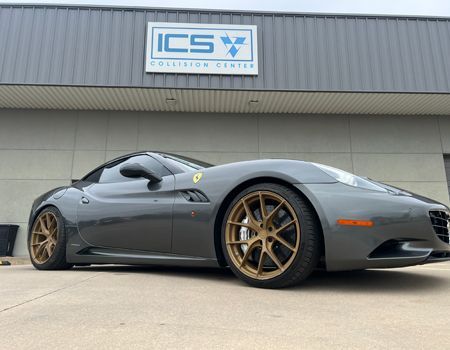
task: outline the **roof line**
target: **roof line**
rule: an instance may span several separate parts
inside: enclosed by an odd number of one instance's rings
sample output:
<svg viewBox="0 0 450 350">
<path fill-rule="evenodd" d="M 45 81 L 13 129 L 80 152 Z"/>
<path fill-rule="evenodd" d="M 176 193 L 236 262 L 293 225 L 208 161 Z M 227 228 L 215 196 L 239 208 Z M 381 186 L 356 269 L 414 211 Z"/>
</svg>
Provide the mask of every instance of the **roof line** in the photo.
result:
<svg viewBox="0 0 450 350">
<path fill-rule="evenodd" d="M 407 95 L 411 94 L 426 95 L 450 95 L 450 91 L 444 91 L 434 90 L 426 91 L 384 90 L 323 90 L 301 89 L 271 89 L 249 88 L 236 88 L 232 89 L 228 88 L 208 87 L 179 87 L 157 86 L 136 86 L 130 85 L 112 86 L 114 85 L 68 84 L 42 83 L 11 83 L 0 82 L 0 87 L 8 86 L 17 87 L 32 87 L 55 88 L 67 88 L 90 89 L 128 89 L 163 90 L 184 90 L 188 91 L 192 90 L 209 91 L 228 91 L 233 92 L 238 91 L 253 92 L 288 93 L 333 94 L 396 94 Z"/>
<path fill-rule="evenodd" d="M 321 17 L 340 17 L 363 18 L 394 18 L 419 19 L 450 20 L 450 16 L 409 15 L 385 14 L 350 13 L 316 12 L 277 11 L 259 10 L 254 11 L 252 10 L 215 9 L 199 8 L 187 8 L 165 7 L 151 7 L 143 5 L 122 6 L 124 5 L 80 4 L 43 3 L 35 2 L 19 3 L 9 2 L 0 3 L 0 7 L 45 7 L 68 8 L 78 8 L 124 10 L 147 10 L 164 11 L 171 12 L 169 11 L 207 12 L 246 14 L 265 15 L 281 15 Z"/>
</svg>

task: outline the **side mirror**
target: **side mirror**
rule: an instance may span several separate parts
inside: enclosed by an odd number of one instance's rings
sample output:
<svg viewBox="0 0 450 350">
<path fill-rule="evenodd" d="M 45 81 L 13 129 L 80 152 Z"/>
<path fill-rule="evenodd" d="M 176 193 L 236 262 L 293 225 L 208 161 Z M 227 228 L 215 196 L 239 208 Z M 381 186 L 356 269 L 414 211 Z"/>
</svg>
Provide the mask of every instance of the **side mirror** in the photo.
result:
<svg viewBox="0 0 450 350">
<path fill-rule="evenodd" d="M 142 177 L 147 179 L 151 182 L 154 183 L 161 182 L 162 178 L 161 177 L 150 170 L 146 168 L 140 164 L 136 163 L 131 163 L 133 164 L 125 164 L 121 166 L 120 171 L 121 175 L 125 177 L 134 178 L 138 178 Z"/>
</svg>

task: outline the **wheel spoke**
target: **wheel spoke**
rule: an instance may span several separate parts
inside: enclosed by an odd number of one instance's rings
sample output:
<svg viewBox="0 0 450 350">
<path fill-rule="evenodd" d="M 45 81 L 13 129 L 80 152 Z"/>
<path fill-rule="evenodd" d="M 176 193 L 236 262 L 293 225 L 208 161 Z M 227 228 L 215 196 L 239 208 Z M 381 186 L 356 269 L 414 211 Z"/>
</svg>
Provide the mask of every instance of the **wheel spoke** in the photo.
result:
<svg viewBox="0 0 450 350">
<path fill-rule="evenodd" d="M 37 259 L 42 258 L 42 255 L 46 246 L 46 241 L 42 242 L 41 242 L 40 246 L 37 249 L 35 255 Z"/>
<path fill-rule="evenodd" d="M 53 251 L 50 243 L 46 245 L 46 251 L 48 255 L 49 258 L 52 254 L 52 250 Z"/>
<path fill-rule="evenodd" d="M 40 217 L 39 220 L 41 228 L 41 231 L 47 231 L 45 221 L 44 223 L 43 217 Z"/>
<path fill-rule="evenodd" d="M 55 230 L 57 225 L 55 225 L 55 222 L 53 218 L 51 221 L 50 227 L 49 225 L 49 230 L 50 234 L 53 234 L 54 230 Z"/>
<path fill-rule="evenodd" d="M 44 232 L 33 231 L 32 233 L 36 235 L 41 235 L 47 237 L 48 237 L 48 234 Z"/>
<path fill-rule="evenodd" d="M 281 231 L 282 232 L 294 224 L 297 223 L 297 220 L 293 220 L 279 228 L 275 231 L 274 238 L 289 249 L 294 252 L 295 251 L 295 247 L 284 239 L 284 238 L 280 236 Z"/>
<path fill-rule="evenodd" d="M 51 225 L 51 216 L 47 213 L 45 217 L 45 220 L 47 229 L 50 229 Z"/>
<path fill-rule="evenodd" d="M 241 200 L 245 211 L 249 221 L 251 223 L 256 227 L 258 227 L 258 225 L 257 220 L 256 220 L 252 211 L 248 205 L 248 203 L 243 199 Z"/>
<path fill-rule="evenodd" d="M 259 192 L 259 200 L 260 204 L 261 218 L 263 222 L 264 222 L 267 216 L 267 212 L 265 204 L 265 200 L 262 192 Z"/>
<path fill-rule="evenodd" d="M 292 251 L 295 252 L 295 247 L 293 246 L 283 238 L 279 236 L 275 236 L 274 238 L 279 242 L 285 246 Z"/>
<path fill-rule="evenodd" d="M 57 228 L 56 226 L 52 228 L 50 232 L 50 236 L 52 237 L 56 236 L 57 232 Z"/>
<path fill-rule="evenodd" d="M 227 242 L 228 245 L 243 244 L 251 244 L 252 240 L 239 240 L 241 241 L 237 241 Z"/>
<path fill-rule="evenodd" d="M 260 256 L 258 264 L 257 273 L 257 277 L 261 276 L 263 271 L 263 267 L 264 259 L 266 253 L 265 250 L 261 250 Z"/>
<path fill-rule="evenodd" d="M 54 242 L 52 242 L 51 247 L 51 254 L 53 255 L 54 252 L 56 248 L 56 243 Z"/>
<path fill-rule="evenodd" d="M 246 262 L 250 256 L 253 250 L 257 247 L 256 240 L 253 243 L 249 244 L 240 264 L 240 267 L 242 267 Z"/>
<path fill-rule="evenodd" d="M 275 234 L 277 235 L 285 230 L 292 225 L 297 222 L 297 220 L 293 220 L 288 223 L 284 225 L 277 229 L 276 228 Z"/>
<path fill-rule="evenodd" d="M 231 221 L 227 221 L 227 224 L 232 225 L 244 227 L 254 231 L 255 231 L 260 227 L 255 226 L 251 221 L 248 223 L 239 222 Z"/>
<path fill-rule="evenodd" d="M 280 261 L 276 256 L 275 253 L 270 249 L 272 248 L 268 248 L 267 251 L 267 253 L 270 258 L 277 266 L 280 270 L 284 271 L 284 268 Z"/>
<path fill-rule="evenodd" d="M 277 207 L 276 207 L 268 214 L 267 218 L 267 222 L 270 222 L 273 218 L 276 213 L 285 205 L 286 201 L 284 200 L 280 202 Z"/>
</svg>

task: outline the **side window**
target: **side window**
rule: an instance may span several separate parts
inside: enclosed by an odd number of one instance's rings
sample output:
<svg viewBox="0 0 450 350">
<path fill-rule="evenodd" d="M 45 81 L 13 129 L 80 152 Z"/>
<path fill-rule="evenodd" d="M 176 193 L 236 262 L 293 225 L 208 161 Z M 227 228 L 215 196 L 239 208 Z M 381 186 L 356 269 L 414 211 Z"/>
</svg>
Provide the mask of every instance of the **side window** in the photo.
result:
<svg viewBox="0 0 450 350">
<path fill-rule="evenodd" d="M 170 172 L 159 162 L 153 158 L 147 155 L 139 155 L 133 157 L 115 162 L 103 168 L 99 180 L 100 183 L 108 183 L 119 182 L 132 181 L 137 179 L 129 178 L 125 177 L 120 174 L 120 170 L 121 166 L 125 164 L 138 163 L 142 165 L 148 169 L 154 172 L 162 177 L 165 176 L 170 175 Z"/>
<path fill-rule="evenodd" d="M 88 182 L 97 183 L 99 182 L 101 176 L 104 169 L 105 168 L 100 168 L 102 169 L 99 169 L 85 178 L 84 177 L 84 181 Z"/>
</svg>

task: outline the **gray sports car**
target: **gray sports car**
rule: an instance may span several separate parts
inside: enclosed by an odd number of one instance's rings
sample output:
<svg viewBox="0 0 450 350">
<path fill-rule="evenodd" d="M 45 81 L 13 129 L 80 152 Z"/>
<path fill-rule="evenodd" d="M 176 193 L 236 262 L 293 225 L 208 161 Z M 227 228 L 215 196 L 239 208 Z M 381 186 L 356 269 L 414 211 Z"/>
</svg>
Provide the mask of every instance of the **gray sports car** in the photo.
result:
<svg viewBox="0 0 450 350">
<path fill-rule="evenodd" d="M 155 264 L 229 267 L 239 278 L 256 287 L 276 288 L 289 286 L 303 280 L 317 267 L 323 267 L 330 271 L 396 267 L 450 260 L 449 229 L 449 208 L 432 200 L 328 166 L 302 161 L 274 159 L 247 161 L 215 166 L 177 155 L 157 152 L 139 152 L 120 157 L 100 166 L 72 185 L 55 189 L 44 194 L 34 201 L 30 215 L 28 242 L 32 262 L 37 269 L 66 269 L 74 265 L 97 264 Z"/>
</svg>

